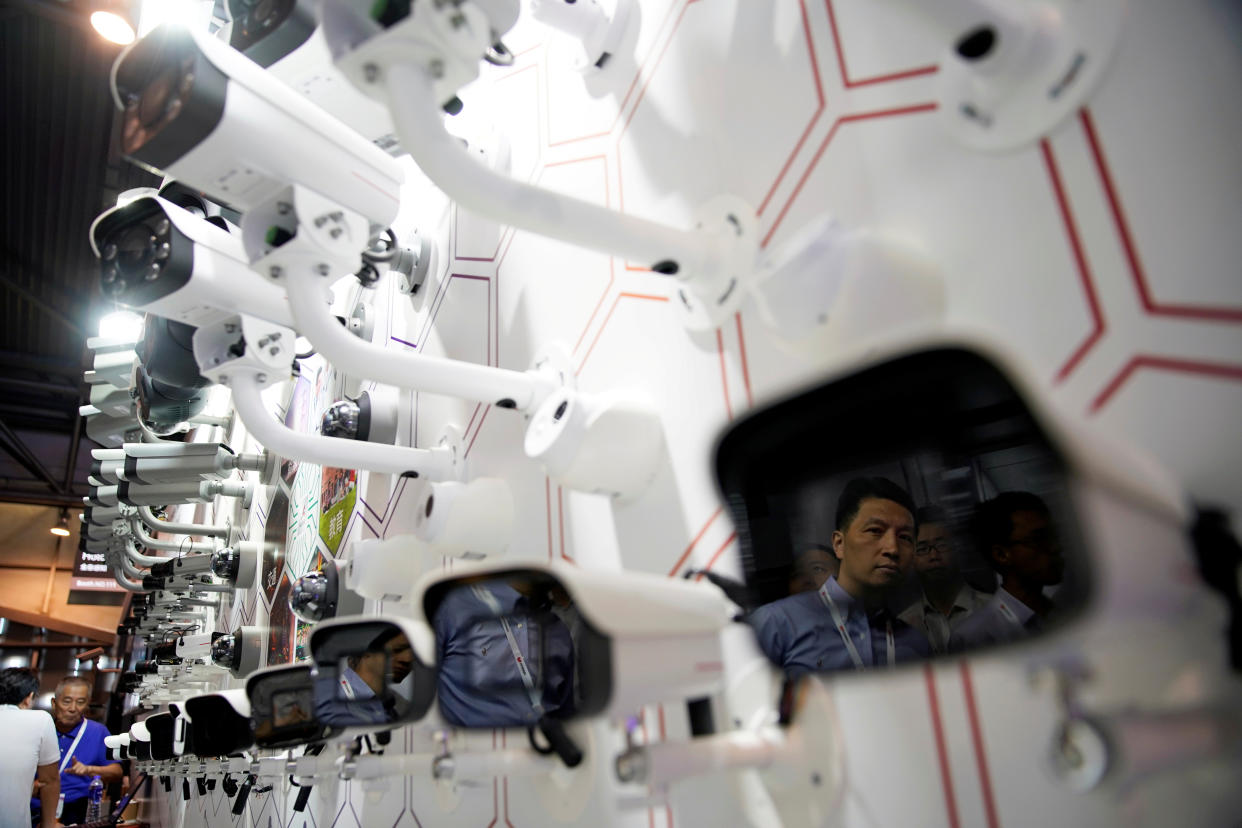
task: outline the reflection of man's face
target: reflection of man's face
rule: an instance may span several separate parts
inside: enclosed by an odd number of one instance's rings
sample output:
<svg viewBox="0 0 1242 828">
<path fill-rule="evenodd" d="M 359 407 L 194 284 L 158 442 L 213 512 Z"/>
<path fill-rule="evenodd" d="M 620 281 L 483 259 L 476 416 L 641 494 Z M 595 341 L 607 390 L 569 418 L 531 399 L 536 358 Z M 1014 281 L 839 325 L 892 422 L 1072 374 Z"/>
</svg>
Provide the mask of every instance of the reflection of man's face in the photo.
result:
<svg viewBox="0 0 1242 828">
<path fill-rule="evenodd" d="M 790 580 L 789 589 L 790 594 L 818 590 L 830 576 L 836 575 L 838 568 L 838 561 L 832 553 L 824 549 L 815 547 L 802 552 L 796 559 L 793 575 Z"/>
<path fill-rule="evenodd" d="M 914 561 L 915 572 L 921 577 L 935 577 L 950 574 L 957 569 L 956 551 L 952 537 L 945 525 L 940 523 L 926 523 L 918 527 L 916 550 Z"/>
<path fill-rule="evenodd" d="M 82 720 L 89 705 L 89 691 L 86 684 L 79 682 L 71 682 L 64 685 L 63 689 L 52 698 L 52 714 L 55 721 L 61 731 L 67 731 L 78 725 Z"/>
<path fill-rule="evenodd" d="M 384 649 L 390 660 L 391 680 L 393 684 L 399 684 L 412 672 L 413 656 L 412 648 L 406 636 L 402 633 L 385 644 Z"/>
<path fill-rule="evenodd" d="M 1060 544 L 1047 514 L 1030 510 L 1019 510 L 1010 515 L 1012 527 L 1009 542 L 1003 547 L 1008 559 L 1009 570 L 1022 582 L 1042 586 L 1049 586 L 1061 583 L 1064 571 L 1064 561 Z"/>
<path fill-rule="evenodd" d="M 872 497 L 863 500 L 854 518 L 844 532 L 838 531 L 833 534 L 834 551 L 841 562 L 838 580 L 846 591 L 870 592 L 890 587 L 900 582 L 914 555 L 915 539 L 914 519 L 910 511 L 895 501 Z"/>
</svg>

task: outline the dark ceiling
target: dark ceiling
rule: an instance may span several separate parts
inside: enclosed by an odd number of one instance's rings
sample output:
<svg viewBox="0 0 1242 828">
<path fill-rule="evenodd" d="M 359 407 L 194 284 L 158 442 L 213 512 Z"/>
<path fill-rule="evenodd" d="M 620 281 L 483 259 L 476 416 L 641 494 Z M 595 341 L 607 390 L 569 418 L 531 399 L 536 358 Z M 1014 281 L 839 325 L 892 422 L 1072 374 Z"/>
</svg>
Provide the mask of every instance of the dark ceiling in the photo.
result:
<svg viewBox="0 0 1242 828">
<path fill-rule="evenodd" d="M 108 90 L 109 69 L 120 48 L 103 40 L 89 27 L 89 0 L 1 0 L 0 5 L 0 75 L 4 78 L 4 127 L 0 155 L 3 165 L 3 220 L 0 229 L 0 386 L 0 501 L 67 504 L 84 494 L 92 444 L 82 436 L 77 409 L 90 398 L 81 373 L 91 366 L 85 340 L 96 333 L 100 316 L 112 309 L 98 291 L 96 265 L 88 244 L 88 227 L 99 212 L 115 204 L 117 193 L 135 186 L 158 186 L 160 180 L 120 158 L 114 140 L 113 107 Z"/>
</svg>

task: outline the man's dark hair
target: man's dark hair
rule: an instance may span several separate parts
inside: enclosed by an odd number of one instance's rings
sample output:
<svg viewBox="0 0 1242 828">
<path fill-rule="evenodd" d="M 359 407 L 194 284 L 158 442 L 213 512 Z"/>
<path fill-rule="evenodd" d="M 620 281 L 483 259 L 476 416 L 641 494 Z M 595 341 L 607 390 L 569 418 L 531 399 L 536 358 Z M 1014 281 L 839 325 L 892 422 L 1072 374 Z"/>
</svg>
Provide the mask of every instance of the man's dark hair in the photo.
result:
<svg viewBox="0 0 1242 828">
<path fill-rule="evenodd" d="M 987 560 L 995 565 L 992 554 L 992 546 L 1003 545 L 1010 541 L 1013 529 L 1012 514 L 1021 511 L 1030 511 L 1045 515 L 1049 514 L 1049 510 L 1045 502 L 1033 493 L 1018 491 L 1007 491 L 977 505 L 972 521 L 972 528 L 979 550 Z"/>
<path fill-rule="evenodd" d="M 918 508 L 915 513 L 915 517 L 917 525 L 922 526 L 926 524 L 935 524 L 947 526 L 950 522 L 948 515 L 941 507 L 934 505 L 926 505 Z"/>
<path fill-rule="evenodd" d="M 8 704 L 17 705 L 33 693 L 37 693 L 39 688 L 39 680 L 36 673 L 28 668 L 15 668 L 0 669 L 0 704 Z"/>
<path fill-rule="evenodd" d="M 910 495 L 902 488 L 888 479 L 880 477 L 861 477 L 852 479 L 847 483 L 838 500 L 835 524 L 837 531 L 845 532 L 856 516 L 863 500 L 870 498 L 892 500 L 905 508 L 914 516 L 916 507 Z"/>
<path fill-rule="evenodd" d="M 355 669 L 361 661 L 362 655 L 370 654 L 383 653 L 387 643 L 402 635 L 400 628 L 394 626 L 385 630 L 368 642 L 362 654 L 348 656 L 346 660 L 348 665 L 351 669 Z"/>
</svg>

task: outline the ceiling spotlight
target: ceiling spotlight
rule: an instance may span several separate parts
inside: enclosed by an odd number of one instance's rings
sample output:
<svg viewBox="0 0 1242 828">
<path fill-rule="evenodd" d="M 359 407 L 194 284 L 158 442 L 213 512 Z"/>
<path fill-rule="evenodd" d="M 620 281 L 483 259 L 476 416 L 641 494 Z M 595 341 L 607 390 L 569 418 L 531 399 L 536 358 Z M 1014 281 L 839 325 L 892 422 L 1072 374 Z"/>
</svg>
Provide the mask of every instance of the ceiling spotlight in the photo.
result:
<svg viewBox="0 0 1242 828">
<path fill-rule="evenodd" d="M 90 16 L 91 25 L 104 39 L 119 45 L 127 45 L 135 41 L 136 35 L 127 3 L 109 0 L 105 2 L 98 2 L 93 4 L 95 9 Z"/>
<path fill-rule="evenodd" d="M 68 516 L 66 511 L 62 508 L 57 525 L 50 529 L 51 533 L 60 537 L 67 537 L 71 534 L 68 525 Z"/>
</svg>

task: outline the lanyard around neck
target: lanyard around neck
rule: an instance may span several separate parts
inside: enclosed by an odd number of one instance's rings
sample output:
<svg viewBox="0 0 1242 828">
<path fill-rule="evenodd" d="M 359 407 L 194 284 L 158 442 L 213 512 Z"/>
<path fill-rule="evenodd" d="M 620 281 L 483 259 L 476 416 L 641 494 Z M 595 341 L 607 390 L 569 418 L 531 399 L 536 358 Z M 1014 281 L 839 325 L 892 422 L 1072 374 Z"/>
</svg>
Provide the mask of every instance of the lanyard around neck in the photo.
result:
<svg viewBox="0 0 1242 828">
<path fill-rule="evenodd" d="M 84 718 L 80 723 L 78 732 L 68 750 L 64 755 L 60 765 L 59 772 L 63 773 L 69 762 L 72 758 L 80 742 L 87 727 L 87 722 Z"/>
<path fill-rule="evenodd" d="M 854 642 L 846 629 L 844 617 L 828 590 L 828 580 L 818 590 L 821 599 L 827 607 L 832 617 L 835 626 L 846 648 L 855 669 L 862 670 L 867 666 L 863 661 Z M 895 645 L 891 620 L 886 620 L 886 643 L 887 665 L 891 668 L 895 663 Z"/>
<path fill-rule="evenodd" d="M 998 610 L 1005 619 L 1020 633 L 1025 633 L 1026 629 L 1024 625 L 1018 618 L 1012 609 L 1006 603 L 1003 596 L 998 596 L 996 603 Z"/>
<path fill-rule="evenodd" d="M 540 692 L 536 687 L 525 658 L 522 654 L 510 625 L 505 617 L 498 601 L 489 591 L 481 587 L 475 586 L 471 588 L 475 594 L 488 608 L 501 624 L 520 677 L 529 697 L 533 710 L 537 715 L 542 716 L 544 712 Z"/>
</svg>

